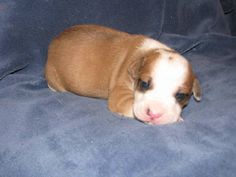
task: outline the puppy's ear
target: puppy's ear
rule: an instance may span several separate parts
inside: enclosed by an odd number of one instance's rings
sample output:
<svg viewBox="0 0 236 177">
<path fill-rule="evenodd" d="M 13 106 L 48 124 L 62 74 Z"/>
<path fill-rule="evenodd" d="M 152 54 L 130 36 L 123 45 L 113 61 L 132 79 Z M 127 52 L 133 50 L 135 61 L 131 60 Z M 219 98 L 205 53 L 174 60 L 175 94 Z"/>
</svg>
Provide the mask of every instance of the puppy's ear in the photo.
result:
<svg viewBox="0 0 236 177">
<path fill-rule="evenodd" d="M 201 93 L 202 95 L 201 90 L 200 83 L 198 79 L 197 78 L 196 76 L 194 79 L 192 91 L 193 93 L 193 95 L 196 101 L 200 101 L 201 99 Z"/>
<path fill-rule="evenodd" d="M 136 59 L 130 62 L 128 69 L 128 72 L 132 79 L 137 80 L 139 77 L 139 73 L 140 69 L 142 66 L 144 62 L 144 58 L 139 58 L 137 59 Z"/>
</svg>

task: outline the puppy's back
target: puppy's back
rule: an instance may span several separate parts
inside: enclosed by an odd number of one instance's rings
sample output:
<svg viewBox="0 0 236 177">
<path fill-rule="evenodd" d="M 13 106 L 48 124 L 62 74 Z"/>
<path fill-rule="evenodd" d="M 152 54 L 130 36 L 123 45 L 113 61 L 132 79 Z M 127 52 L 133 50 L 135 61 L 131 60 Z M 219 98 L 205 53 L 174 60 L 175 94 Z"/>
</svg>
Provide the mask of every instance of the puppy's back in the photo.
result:
<svg viewBox="0 0 236 177">
<path fill-rule="evenodd" d="M 58 91 L 68 91 L 87 96 L 107 98 L 111 78 L 115 73 L 123 62 L 126 54 L 131 42 L 133 41 L 133 35 L 97 25 L 78 25 L 67 29 L 53 40 L 49 47 L 45 73 L 49 86 Z"/>
</svg>

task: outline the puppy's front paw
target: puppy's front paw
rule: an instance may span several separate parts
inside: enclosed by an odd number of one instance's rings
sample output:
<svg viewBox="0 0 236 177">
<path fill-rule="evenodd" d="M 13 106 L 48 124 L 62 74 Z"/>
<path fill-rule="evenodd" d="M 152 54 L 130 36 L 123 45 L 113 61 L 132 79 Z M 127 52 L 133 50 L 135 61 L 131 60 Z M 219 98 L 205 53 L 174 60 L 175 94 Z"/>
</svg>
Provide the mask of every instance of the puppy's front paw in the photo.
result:
<svg viewBox="0 0 236 177">
<path fill-rule="evenodd" d="M 123 86 L 116 86 L 110 93 L 108 99 L 108 107 L 110 111 L 118 114 L 125 117 L 130 118 L 134 118 L 133 107 L 133 94 L 132 90 L 130 90 Z"/>
<path fill-rule="evenodd" d="M 124 117 L 125 118 L 134 118 L 134 116 L 132 108 L 133 107 L 129 108 L 124 108 L 126 107 L 120 108 L 122 107 L 118 108 L 115 106 L 115 107 L 108 105 L 108 109 L 112 112 Z"/>
</svg>

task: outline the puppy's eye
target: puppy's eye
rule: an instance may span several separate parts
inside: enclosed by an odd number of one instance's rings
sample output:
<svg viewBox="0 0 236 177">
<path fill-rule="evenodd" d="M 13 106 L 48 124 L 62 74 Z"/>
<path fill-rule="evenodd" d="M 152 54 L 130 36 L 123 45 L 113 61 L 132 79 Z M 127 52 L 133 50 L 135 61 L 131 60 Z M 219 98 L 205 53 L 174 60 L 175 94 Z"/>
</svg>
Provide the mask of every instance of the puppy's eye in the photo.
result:
<svg viewBox="0 0 236 177">
<path fill-rule="evenodd" d="M 178 102 L 182 102 L 183 101 L 189 97 L 189 94 L 183 93 L 177 92 L 179 93 L 176 93 L 175 97 Z"/>
<path fill-rule="evenodd" d="M 150 82 L 145 82 L 147 81 L 140 80 L 140 89 L 143 90 L 148 90 L 150 87 Z"/>
</svg>

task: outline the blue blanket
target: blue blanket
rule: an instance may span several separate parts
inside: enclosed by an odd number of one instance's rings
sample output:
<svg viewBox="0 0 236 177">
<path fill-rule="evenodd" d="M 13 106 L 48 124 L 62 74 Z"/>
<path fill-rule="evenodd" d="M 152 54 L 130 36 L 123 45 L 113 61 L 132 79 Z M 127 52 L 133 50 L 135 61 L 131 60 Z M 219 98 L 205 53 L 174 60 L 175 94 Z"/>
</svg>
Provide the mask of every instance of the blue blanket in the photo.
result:
<svg viewBox="0 0 236 177">
<path fill-rule="evenodd" d="M 0 177 L 165 177 L 235 177 L 236 171 L 236 27 L 236 0 L 134 0 L 96 0 L 61 1 L 49 0 L 0 0 Z M 191 100 L 183 112 L 184 122 L 161 126 L 153 126 L 144 124 L 135 120 L 125 119 L 108 111 L 106 100 L 82 97 L 68 93 L 55 93 L 48 89 L 43 73 L 48 44 L 57 34 L 67 27 L 84 23 L 94 23 L 108 26 L 132 33 L 144 34 L 161 41 L 172 47 L 184 55 L 191 63 L 201 82 L 203 93 L 203 99 L 199 104 Z"/>
</svg>

